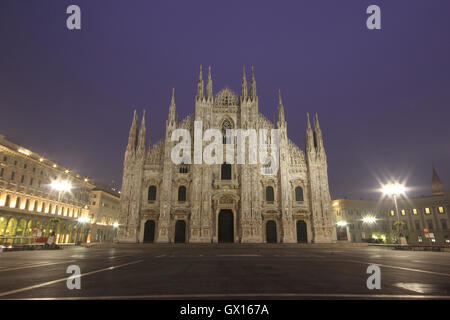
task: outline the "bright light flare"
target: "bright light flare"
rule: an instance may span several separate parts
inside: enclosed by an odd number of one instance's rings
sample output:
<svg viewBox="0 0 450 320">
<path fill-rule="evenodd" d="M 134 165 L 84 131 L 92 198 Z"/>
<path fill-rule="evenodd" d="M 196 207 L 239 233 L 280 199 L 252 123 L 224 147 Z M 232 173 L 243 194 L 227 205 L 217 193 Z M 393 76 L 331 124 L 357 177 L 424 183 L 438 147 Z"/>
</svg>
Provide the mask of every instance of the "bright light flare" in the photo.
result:
<svg viewBox="0 0 450 320">
<path fill-rule="evenodd" d="M 382 192 L 386 195 L 399 195 L 405 193 L 406 189 L 404 185 L 398 184 L 388 184 L 384 186 L 383 185 Z"/>
<path fill-rule="evenodd" d="M 72 184 L 71 186 L 70 182 L 64 180 L 60 181 L 58 180 L 54 180 L 50 185 L 52 189 L 59 191 L 68 192 L 72 189 Z"/>
<path fill-rule="evenodd" d="M 376 218 L 372 216 L 367 216 L 362 218 L 363 222 L 363 223 L 372 224 L 376 222 Z"/>
<path fill-rule="evenodd" d="M 339 221 L 338 220 L 337 225 L 341 227 L 347 226 L 347 222 L 345 221 Z"/>
<path fill-rule="evenodd" d="M 91 221 L 89 217 L 79 217 L 77 221 L 81 223 L 89 223 Z"/>
<path fill-rule="evenodd" d="M 119 223 L 118 222 L 114 222 L 113 226 L 114 228 L 118 228 L 119 227 Z"/>
</svg>

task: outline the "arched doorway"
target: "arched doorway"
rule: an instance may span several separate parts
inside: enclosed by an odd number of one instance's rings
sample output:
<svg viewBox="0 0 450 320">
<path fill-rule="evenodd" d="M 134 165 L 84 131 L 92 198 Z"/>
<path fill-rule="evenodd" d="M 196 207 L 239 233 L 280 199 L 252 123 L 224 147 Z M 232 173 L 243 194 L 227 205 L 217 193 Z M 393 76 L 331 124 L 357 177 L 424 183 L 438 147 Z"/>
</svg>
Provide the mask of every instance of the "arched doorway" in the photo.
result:
<svg viewBox="0 0 450 320">
<path fill-rule="evenodd" d="M 143 241 L 149 243 L 150 243 L 154 242 L 155 228 L 155 224 L 154 220 L 147 220 L 145 224 L 144 231 L 144 237 Z"/>
<path fill-rule="evenodd" d="M 276 243 L 277 241 L 277 234 L 276 225 L 275 221 L 271 220 L 269 220 L 266 224 L 266 242 L 269 243 Z"/>
<path fill-rule="evenodd" d="M 177 220 L 175 226 L 175 243 L 185 243 L 186 241 L 186 224 L 184 220 Z"/>
<path fill-rule="evenodd" d="M 306 222 L 302 220 L 298 220 L 296 224 L 297 232 L 297 242 L 300 243 L 307 243 L 307 227 Z"/>
<path fill-rule="evenodd" d="M 222 210 L 219 212 L 218 225 L 218 242 L 221 243 L 233 243 L 234 241 L 234 216 L 232 210 Z"/>
</svg>

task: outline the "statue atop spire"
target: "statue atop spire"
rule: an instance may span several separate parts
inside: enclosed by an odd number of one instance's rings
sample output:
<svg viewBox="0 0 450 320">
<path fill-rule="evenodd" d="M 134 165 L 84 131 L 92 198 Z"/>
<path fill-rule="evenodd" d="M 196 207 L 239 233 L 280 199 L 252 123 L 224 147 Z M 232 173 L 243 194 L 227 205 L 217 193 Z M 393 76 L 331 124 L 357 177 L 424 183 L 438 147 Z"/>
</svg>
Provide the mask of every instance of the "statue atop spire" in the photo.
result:
<svg viewBox="0 0 450 320">
<path fill-rule="evenodd" d="M 444 194 L 444 188 L 442 183 L 436 171 L 434 166 L 433 165 L 432 172 L 432 194 L 435 195 L 440 195 Z"/>
<path fill-rule="evenodd" d="M 248 93 L 247 88 L 247 83 L 245 70 L 245 66 L 243 66 L 243 74 L 241 84 L 241 99 L 246 100 L 247 98 Z"/>
<path fill-rule="evenodd" d="M 199 99 L 203 99 L 204 97 L 204 85 L 202 75 L 202 65 L 200 65 L 200 70 L 198 82 L 197 87 L 197 93 L 196 98 Z"/>
<path fill-rule="evenodd" d="M 250 92 L 250 97 L 252 100 L 256 98 L 257 97 L 256 88 L 256 84 L 254 71 L 254 67 L 252 65 L 251 70 L 251 75 Z"/>
<path fill-rule="evenodd" d="M 208 75 L 207 85 L 206 92 L 207 90 L 206 96 L 208 100 L 211 99 L 213 99 L 212 81 L 211 72 L 211 66 L 209 66 Z"/>
</svg>

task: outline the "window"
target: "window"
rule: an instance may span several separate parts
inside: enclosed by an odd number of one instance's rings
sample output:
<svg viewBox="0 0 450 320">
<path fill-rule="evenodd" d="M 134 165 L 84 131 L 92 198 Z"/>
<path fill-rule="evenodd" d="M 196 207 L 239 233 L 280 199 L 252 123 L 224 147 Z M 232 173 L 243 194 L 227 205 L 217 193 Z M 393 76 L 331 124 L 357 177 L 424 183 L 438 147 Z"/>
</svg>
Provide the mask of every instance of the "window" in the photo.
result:
<svg viewBox="0 0 450 320">
<path fill-rule="evenodd" d="M 11 175 L 11 180 L 14 181 L 15 176 L 15 172 L 12 172 Z"/>
<path fill-rule="evenodd" d="M 414 208 L 412 211 L 414 215 L 417 215 L 418 213 L 417 209 Z"/>
<path fill-rule="evenodd" d="M 153 185 L 149 187 L 148 192 L 148 201 L 156 201 L 156 193 L 157 191 L 156 186 Z"/>
<path fill-rule="evenodd" d="M 418 232 L 419 231 L 421 230 L 420 223 L 420 222 L 416 220 L 415 223 L 415 228 Z"/>
<path fill-rule="evenodd" d="M 180 186 L 178 189 L 178 200 L 179 202 L 183 202 L 186 201 L 186 187 L 184 186 Z"/>
<path fill-rule="evenodd" d="M 275 201 L 274 200 L 274 190 L 272 186 L 268 186 L 267 188 L 266 186 L 266 201 L 271 202 Z"/>
<path fill-rule="evenodd" d="M 25 177 L 23 174 L 21 177 L 21 183 L 23 183 L 25 178 Z"/>
<path fill-rule="evenodd" d="M 25 208 L 26 210 L 30 210 L 30 201 L 28 198 L 26 201 Z"/>
<path fill-rule="evenodd" d="M 438 212 L 440 213 L 444 213 L 444 207 L 443 206 L 439 206 L 438 208 Z"/>
<path fill-rule="evenodd" d="M 16 200 L 15 207 L 15 208 L 19 208 L 21 200 L 19 196 Z"/>
<path fill-rule="evenodd" d="M 3 177 L 4 172 L 4 168 L 0 168 L 0 177 Z"/>
<path fill-rule="evenodd" d="M 442 230 L 446 230 L 448 229 L 448 225 L 446 220 L 444 219 L 442 219 L 441 222 Z"/>
<path fill-rule="evenodd" d="M 433 230 L 433 225 L 432 220 L 427 220 L 428 229 L 431 230 Z"/>
<path fill-rule="evenodd" d="M 425 208 L 425 214 L 431 214 L 430 208 Z"/>
<path fill-rule="evenodd" d="M 7 157 L 5 155 L 3 158 L 4 163 L 5 162 L 7 161 Z"/>
<path fill-rule="evenodd" d="M 391 216 L 394 216 L 395 214 L 394 210 L 391 210 L 390 213 Z"/>
<path fill-rule="evenodd" d="M 224 180 L 231 180 L 231 164 L 225 163 L 224 162 L 221 166 L 221 179 Z"/>
<path fill-rule="evenodd" d="M 5 206 L 9 207 L 10 205 L 10 195 L 7 195 L 5 201 Z"/>
<path fill-rule="evenodd" d="M 188 173 L 188 169 L 187 165 L 184 165 L 182 164 L 179 169 L 179 173 Z"/>
<path fill-rule="evenodd" d="M 39 201 L 35 200 L 33 208 L 34 211 L 37 211 L 38 207 L 38 202 Z"/>
<path fill-rule="evenodd" d="M 27 164 L 24 164 L 24 169 L 28 168 L 27 167 Z"/>
<path fill-rule="evenodd" d="M 31 178 L 30 181 L 29 185 L 30 184 L 31 187 L 33 184 L 33 178 Z"/>
<path fill-rule="evenodd" d="M 14 164 L 15 165 L 17 165 L 17 161 L 15 159 Z"/>
<path fill-rule="evenodd" d="M 39 179 L 38 184 L 38 186 L 41 187 L 41 181 Z"/>
<path fill-rule="evenodd" d="M 296 201 L 304 201 L 303 194 L 303 189 L 299 186 L 298 185 L 295 189 L 295 197 Z"/>
<path fill-rule="evenodd" d="M 223 144 L 231 144 L 231 137 L 227 137 L 226 132 L 227 129 L 232 129 L 233 127 L 230 121 L 229 120 L 225 120 L 222 124 L 222 128 Z"/>
<path fill-rule="evenodd" d="M 403 217 L 406 213 L 405 209 L 402 209 L 401 211 L 401 215 L 403 215 Z"/>
</svg>

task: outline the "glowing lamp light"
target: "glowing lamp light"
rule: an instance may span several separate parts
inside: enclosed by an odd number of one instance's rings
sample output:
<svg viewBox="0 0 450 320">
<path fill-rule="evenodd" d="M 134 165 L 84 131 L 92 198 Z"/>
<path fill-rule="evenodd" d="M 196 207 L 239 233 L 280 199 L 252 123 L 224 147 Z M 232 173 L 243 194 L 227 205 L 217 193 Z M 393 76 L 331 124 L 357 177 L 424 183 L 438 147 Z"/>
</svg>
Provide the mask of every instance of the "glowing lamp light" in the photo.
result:
<svg viewBox="0 0 450 320">
<path fill-rule="evenodd" d="M 18 152 L 19 152 L 25 155 L 29 156 L 31 154 L 30 151 L 29 151 L 25 149 L 21 149 L 23 148 L 19 149 L 18 148 Z"/>
<path fill-rule="evenodd" d="M 66 181 L 58 181 L 56 180 L 52 182 L 50 186 L 51 186 L 51 188 L 58 191 L 69 192 L 72 188 L 70 182 Z"/>
<path fill-rule="evenodd" d="M 338 221 L 337 224 L 338 226 L 343 227 L 347 226 L 347 222 L 345 221 Z"/>
<path fill-rule="evenodd" d="M 382 191 L 384 194 L 389 195 L 399 195 L 405 193 L 406 189 L 404 185 L 398 184 L 388 184 L 384 186 L 383 185 Z"/>
<path fill-rule="evenodd" d="M 78 222 L 83 223 L 88 223 L 90 222 L 90 218 L 88 217 L 79 217 L 78 220 Z"/>
<path fill-rule="evenodd" d="M 114 222 L 113 226 L 114 228 L 118 228 L 119 224 L 118 222 Z"/>
<path fill-rule="evenodd" d="M 376 218 L 372 216 L 367 216 L 362 218 L 363 222 L 363 223 L 372 224 L 376 222 Z"/>
</svg>

